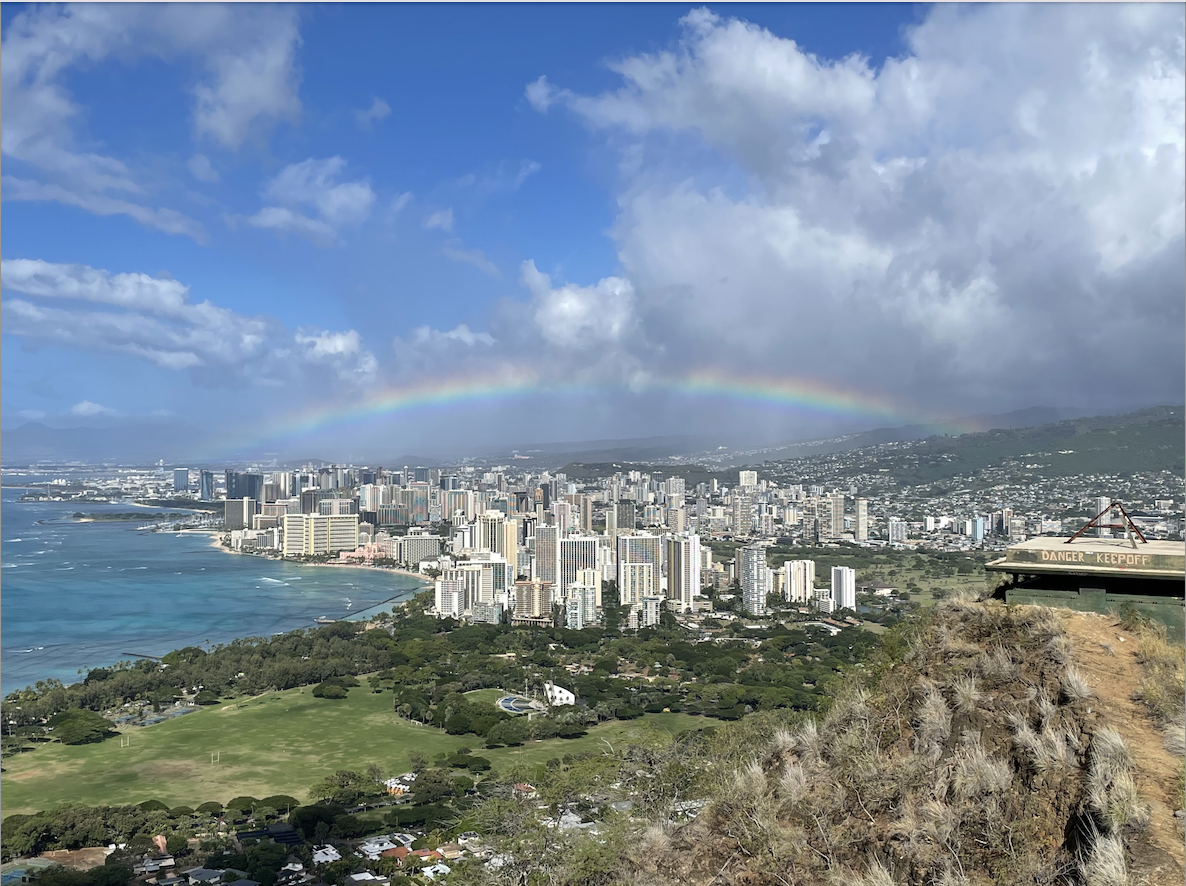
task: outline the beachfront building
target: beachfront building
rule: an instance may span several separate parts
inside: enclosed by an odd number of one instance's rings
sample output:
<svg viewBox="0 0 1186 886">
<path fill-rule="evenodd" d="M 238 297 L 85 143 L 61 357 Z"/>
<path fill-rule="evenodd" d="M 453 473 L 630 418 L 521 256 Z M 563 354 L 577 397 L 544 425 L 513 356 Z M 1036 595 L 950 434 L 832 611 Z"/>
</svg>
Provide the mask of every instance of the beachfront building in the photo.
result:
<svg viewBox="0 0 1186 886">
<path fill-rule="evenodd" d="M 312 556 L 343 551 L 353 551 L 358 547 L 359 531 L 359 519 L 357 514 L 348 515 L 287 514 L 282 517 L 283 534 L 282 555 L 286 557 L 297 556 Z"/>
</svg>

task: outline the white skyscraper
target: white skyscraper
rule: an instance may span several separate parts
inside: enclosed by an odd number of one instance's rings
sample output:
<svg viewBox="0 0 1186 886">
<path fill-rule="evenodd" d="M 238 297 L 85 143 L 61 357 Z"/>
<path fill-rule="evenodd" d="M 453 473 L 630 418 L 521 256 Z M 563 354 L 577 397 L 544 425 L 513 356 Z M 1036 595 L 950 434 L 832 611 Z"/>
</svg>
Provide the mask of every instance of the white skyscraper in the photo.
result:
<svg viewBox="0 0 1186 886">
<path fill-rule="evenodd" d="M 457 579 L 438 579 L 435 583 L 435 608 L 438 615 L 442 617 L 459 617 L 465 609 L 465 583 Z"/>
<path fill-rule="evenodd" d="M 639 604 L 642 596 L 661 596 L 662 552 L 662 540 L 660 536 L 642 533 L 619 535 L 617 539 L 617 559 L 619 592 L 622 604 Z M 651 568 L 647 586 L 641 588 L 636 583 L 642 580 L 643 574 L 635 569 L 629 577 L 624 574 L 624 569 L 638 564 L 649 564 Z M 639 595 L 628 600 L 624 588 L 639 588 Z"/>
<path fill-rule="evenodd" d="M 868 504 L 867 499 L 861 498 L 857 498 L 855 504 L 855 541 L 862 542 L 868 541 Z"/>
<path fill-rule="evenodd" d="M 639 614 L 639 619 L 640 627 L 653 627 L 659 624 L 663 607 L 664 601 L 663 597 L 655 595 L 643 596 L 641 603 L 641 611 Z"/>
<path fill-rule="evenodd" d="M 1093 516 L 1101 513 L 1110 508 L 1112 499 L 1106 496 L 1101 496 L 1096 498 Z M 1096 528 L 1096 535 L 1100 537 L 1111 537 L 1112 533 L 1110 529 L 1100 528 Z M 1112 522 L 1110 518 L 1111 514 L 1106 514 L 1100 518 L 1099 522 L 1105 524 Z"/>
<path fill-rule="evenodd" d="M 667 580 L 667 598 L 675 609 L 682 612 L 692 611 L 693 597 L 700 591 L 700 540 L 697 534 L 670 536 L 667 540 L 667 556 L 666 560 Z"/>
<path fill-rule="evenodd" d="M 766 611 L 766 596 L 769 585 L 766 563 L 766 548 L 761 545 L 750 545 L 741 549 L 740 582 L 742 588 L 743 604 L 746 613 L 757 616 L 764 616 Z"/>
<path fill-rule="evenodd" d="M 814 592 L 815 572 L 815 562 L 811 560 L 792 560 L 784 562 L 782 586 L 784 600 L 794 603 L 809 603 Z"/>
<path fill-rule="evenodd" d="M 855 569 L 839 566 L 831 569 L 831 598 L 836 609 L 846 608 L 852 610 L 856 609 Z"/>
<path fill-rule="evenodd" d="M 907 525 L 905 521 L 893 518 L 888 518 L 888 541 L 891 543 L 904 543 L 907 538 Z"/>
<path fill-rule="evenodd" d="M 579 574 L 585 570 L 596 570 L 598 566 L 599 540 L 596 536 L 567 536 L 559 539 L 558 571 L 558 592 L 560 597 L 567 597 L 571 586 L 578 582 Z"/>
<path fill-rule="evenodd" d="M 739 478 L 738 485 L 741 487 L 756 488 L 758 484 L 757 471 L 743 470 L 739 472 Z"/>
</svg>

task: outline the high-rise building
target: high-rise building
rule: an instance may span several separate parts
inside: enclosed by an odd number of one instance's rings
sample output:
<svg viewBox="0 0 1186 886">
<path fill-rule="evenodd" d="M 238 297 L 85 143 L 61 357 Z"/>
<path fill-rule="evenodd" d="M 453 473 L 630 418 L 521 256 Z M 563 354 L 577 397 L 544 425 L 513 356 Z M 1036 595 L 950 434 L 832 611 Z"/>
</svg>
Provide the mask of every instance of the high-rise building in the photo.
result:
<svg viewBox="0 0 1186 886">
<path fill-rule="evenodd" d="M 769 586 L 768 572 L 766 564 L 766 548 L 761 545 L 749 545 L 741 549 L 740 578 L 744 608 L 747 613 L 756 616 L 764 616 L 766 611 L 766 597 Z"/>
<path fill-rule="evenodd" d="M 214 498 L 214 475 L 212 471 L 202 470 L 199 476 L 199 499 L 205 501 L 212 501 Z"/>
<path fill-rule="evenodd" d="M 743 470 L 739 472 L 738 486 L 744 488 L 756 488 L 758 484 L 757 471 Z"/>
<path fill-rule="evenodd" d="M 907 523 L 901 519 L 889 518 L 887 523 L 888 531 L 888 541 L 891 543 L 905 543 L 907 539 Z"/>
<path fill-rule="evenodd" d="M 784 562 L 782 569 L 783 573 L 782 588 L 783 596 L 786 601 L 794 603 L 806 603 L 810 602 L 814 593 L 815 571 L 815 560 L 791 560 Z"/>
<path fill-rule="evenodd" d="M 283 556 L 319 555 L 344 550 L 353 550 L 358 547 L 359 517 L 355 515 L 285 514 L 282 519 L 284 534 L 282 552 Z"/>
<path fill-rule="evenodd" d="M 549 616 L 552 611 L 553 596 L 551 583 L 537 579 L 517 581 L 514 583 L 515 593 L 515 616 L 524 617 L 536 618 Z"/>
<path fill-rule="evenodd" d="M 831 598 L 836 609 L 848 609 L 856 611 L 855 570 L 848 567 L 838 566 L 831 569 Z"/>
<path fill-rule="evenodd" d="M 238 472 L 229 469 L 225 471 L 226 498 L 251 498 L 256 501 L 261 501 L 263 497 L 263 475 L 258 473 Z"/>
<path fill-rule="evenodd" d="M 578 583 L 570 587 L 566 602 L 566 624 L 569 629 L 578 630 L 594 625 L 598 622 L 597 591 L 595 587 Z"/>
<path fill-rule="evenodd" d="M 983 517 L 977 517 L 972 520 L 972 529 L 971 534 L 973 541 L 978 542 L 983 541 L 985 532 L 985 522 Z"/>
<path fill-rule="evenodd" d="M 318 502 L 318 511 L 319 515 L 334 516 L 356 514 L 358 513 L 358 501 L 354 499 L 340 498 L 324 498 Z"/>
<path fill-rule="evenodd" d="M 617 579 L 620 605 L 628 605 L 634 608 L 641 607 L 643 597 L 653 595 L 653 589 L 657 583 L 655 574 L 656 570 L 653 564 L 648 562 L 639 562 L 625 563 L 619 562 L 617 566 Z"/>
<path fill-rule="evenodd" d="M 252 528 L 252 518 L 257 512 L 257 501 L 248 498 L 229 499 L 224 502 L 224 524 L 227 530 L 231 531 Z"/>
<path fill-rule="evenodd" d="M 829 538 L 839 538 L 844 531 L 844 515 L 845 495 L 841 492 L 835 492 L 828 496 L 829 522 Z"/>
<path fill-rule="evenodd" d="M 1112 498 L 1105 496 L 1096 497 L 1093 515 L 1097 515 L 1109 510 L 1112 502 Z M 1096 532 L 1097 537 L 1111 537 L 1112 531 L 1106 528 L 1097 527 Z M 1112 522 L 1110 518 L 1111 514 L 1107 513 L 1100 518 L 1099 522 L 1105 524 Z"/>
<path fill-rule="evenodd" d="M 693 607 L 693 597 L 699 593 L 701 585 L 700 576 L 700 540 L 697 534 L 682 535 L 669 536 L 666 544 L 667 598 L 679 612 L 690 612 Z"/>
<path fill-rule="evenodd" d="M 732 526 L 735 533 L 746 536 L 752 532 L 754 523 L 754 496 L 748 490 L 752 487 L 741 487 L 732 494 Z"/>
<path fill-rule="evenodd" d="M 583 570 L 598 570 L 600 540 L 595 536 L 567 536 L 559 539 L 557 588 L 560 596 L 567 597 L 571 586 L 578 583 L 578 576 Z"/>
<path fill-rule="evenodd" d="M 636 507 L 634 501 L 619 501 L 616 506 L 616 525 L 619 532 L 631 532 L 635 530 L 637 524 Z"/>
<path fill-rule="evenodd" d="M 663 610 L 664 598 L 657 595 L 650 595 L 642 597 L 639 615 L 639 627 L 654 627 L 660 625 L 661 615 Z"/>
<path fill-rule="evenodd" d="M 189 468 L 175 468 L 173 472 L 173 492 L 184 492 L 189 490 Z"/>
<path fill-rule="evenodd" d="M 617 558 L 619 591 L 622 604 L 640 605 L 641 596 L 661 594 L 662 557 L 662 537 L 645 533 L 625 534 L 617 537 Z M 643 574 L 636 570 L 629 576 L 625 575 L 623 568 L 645 563 L 650 565 L 651 569 L 646 575 L 647 586 L 640 586 L 636 583 L 643 579 Z M 623 590 L 624 587 L 638 588 L 637 595 L 633 590 L 629 600 Z"/>
<path fill-rule="evenodd" d="M 534 577 L 555 586 L 558 580 L 559 570 L 559 534 L 556 526 L 537 526 L 535 530 L 535 564 Z"/>
<path fill-rule="evenodd" d="M 459 617 L 466 608 L 464 589 L 464 582 L 458 579 L 437 579 L 435 583 L 435 609 L 438 616 L 444 617 L 448 616 Z"/>
<path fill-rule="evenodd" d="M 855 502 L 855 541 L 862 542 L 868 541 L 868 501 L 864 498 L 857 498 Z"/>
</svg>

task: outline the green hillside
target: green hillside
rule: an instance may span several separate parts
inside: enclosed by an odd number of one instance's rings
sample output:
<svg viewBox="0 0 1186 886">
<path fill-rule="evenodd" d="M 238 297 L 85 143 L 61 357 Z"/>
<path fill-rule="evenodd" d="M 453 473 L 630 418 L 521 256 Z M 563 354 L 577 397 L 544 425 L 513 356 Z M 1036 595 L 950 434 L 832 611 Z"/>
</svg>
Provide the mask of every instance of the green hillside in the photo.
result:
<svg viewBox="0 0 1186 886">
<path fill-rule="evenodd" d="M 969 475 L 1015 463 L 1034 465 L 1042 476 L 1053 477 L 1087 474 L 1131 475 L 1140 472 L 1168 471 L 1181 474 L 1186 468 L 1183 443 L 1186 432 L 1183 407 L 1158 407 L 1127 415 L 1084 418 L 1027 428 L 981 432 L 952 437 L 935 437 L 890 447 L 874 447 L 845 454 L 838 471 L 849 476 L 876 471 L 901 484 L 918 485 Z M 776 463 L 786 467 L 800 467 L 812 459 Z M 827 457 L 836 469 L 837 455 Z"/>
</svg>

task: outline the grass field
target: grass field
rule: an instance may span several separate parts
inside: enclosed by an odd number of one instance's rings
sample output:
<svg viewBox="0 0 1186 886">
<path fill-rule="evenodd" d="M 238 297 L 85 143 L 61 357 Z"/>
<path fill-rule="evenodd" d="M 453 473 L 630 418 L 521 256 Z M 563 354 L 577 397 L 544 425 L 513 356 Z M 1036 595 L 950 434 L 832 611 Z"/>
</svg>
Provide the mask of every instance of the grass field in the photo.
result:
<svg viewBox="0 0 1186 886">
<path fill-rule="evenodd" d="M 46 745 L 36 750 L 5 759 L 2 780 L 3 814 L 29 813 L 68 802 L 115 805 L 157 799 L 171 806 L 230 800 L 234 796 L 286 793 L 305 800 L 311 785 L 340 768 L 362 769 L 371 761 L 392 772 L 407 771 L 409 753 L 415 749 L 431 755 L 463 747 L 480 748 L 481 740 L 473 736 L 453 736 L 405 721 L 391 710 L 391 693 L 371 693 L 365 681 L 344 700 L 314 699 L 309 688 L 283 691 L 207 709 L 150 727 L 126 730 L 132 744 L 121 749 L 119 737 L 86 746 Z M 578 739 L 533 742 L 521 747 L 479 751 L 498 768 L 512 762 L 532 763 L 600 746 L 602 738 L 616 743 L 642 721 L 604 723 Z M 645 724 L 673 731 L 713 724 L 713 720 L 678 714 L 647 715 Z M 210 763 L 213 752 L 219 753 L 219 763 Z"/>
<path fill-rule="evenodd" d="M 490 688 L 492 689 L 484 689 L 474 690 L 464 693 L 465 697 L 471 701 L 487 701 L 492 704 L 496 703 L 499 699 L 505 697 L 508 693 L 503 690 Z"/>
</svg>

